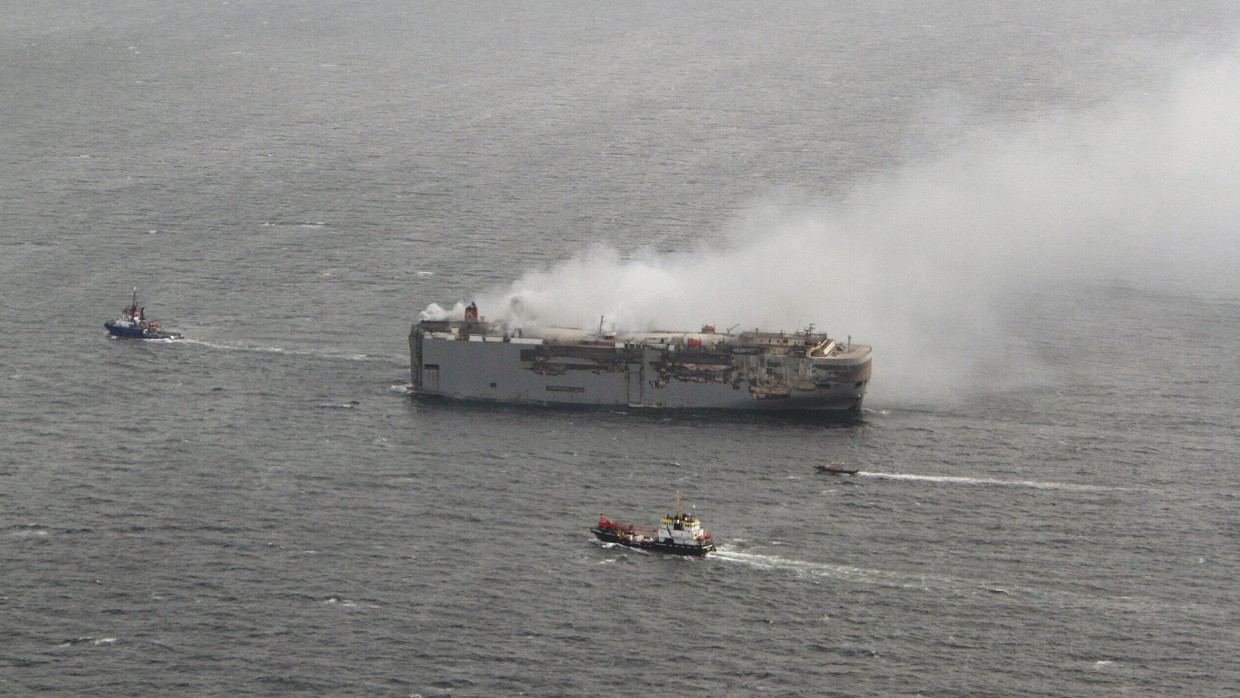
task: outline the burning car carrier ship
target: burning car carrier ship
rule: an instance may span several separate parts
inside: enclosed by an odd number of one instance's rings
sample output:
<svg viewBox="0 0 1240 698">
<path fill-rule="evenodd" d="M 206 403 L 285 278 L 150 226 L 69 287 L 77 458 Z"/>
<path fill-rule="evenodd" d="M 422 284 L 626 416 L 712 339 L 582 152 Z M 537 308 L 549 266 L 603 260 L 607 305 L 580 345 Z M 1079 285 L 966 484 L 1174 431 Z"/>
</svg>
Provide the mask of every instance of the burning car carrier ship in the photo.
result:
<svg viewBox="0 0 1240 698">
<path fill-rule="evenodd" d="M 463 320 L 423 319 L 412 326 L 410 336 L 412 388 L 415 394 L 514 403 L 603 406 L 616 405 L 697 409 L 859 411 L 871 373 L 871 347 L 838 341 L 810 328 L 800 332 L 717 332 L 709 324 L 697 332 L 658 331 L 629 334 L 556 328 L 510 332 L 478 315 L 476 306 L 470 303 Z"/>
</svg>

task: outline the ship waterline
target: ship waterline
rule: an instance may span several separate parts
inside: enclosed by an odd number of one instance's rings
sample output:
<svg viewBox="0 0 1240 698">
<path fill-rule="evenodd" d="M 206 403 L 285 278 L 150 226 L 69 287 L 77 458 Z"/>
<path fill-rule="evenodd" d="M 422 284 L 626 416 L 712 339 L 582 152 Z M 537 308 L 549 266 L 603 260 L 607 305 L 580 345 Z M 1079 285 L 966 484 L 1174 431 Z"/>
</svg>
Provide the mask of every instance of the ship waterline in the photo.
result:
<svg viewBox="0 0 1240 698">
<path fill-rule="evenodd" d="M 718 333 L 709 325 L 696 332 L 655 332 L 624 334 L 555 328 L 510 333 L 474 314 L 462 320 L 423 320 L 413 325 L 410 335 L 411 381 L 414 394 L 513 403 L 596 406 L 622 405 L 664 408 L 749 410 L 859 411 L 871 374 L 871 347 L 838 341 L 815 331 Z"/>
</svg>

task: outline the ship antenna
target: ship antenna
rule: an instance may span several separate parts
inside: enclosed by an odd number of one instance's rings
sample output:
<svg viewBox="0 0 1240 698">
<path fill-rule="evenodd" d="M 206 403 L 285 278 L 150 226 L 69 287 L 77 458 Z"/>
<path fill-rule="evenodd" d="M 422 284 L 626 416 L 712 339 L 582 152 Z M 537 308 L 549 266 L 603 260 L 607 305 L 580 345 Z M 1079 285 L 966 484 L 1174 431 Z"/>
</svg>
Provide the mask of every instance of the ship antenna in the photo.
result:
<svg viewBox="0 0 1240 698">
<path fill-rule="evenodd" d="M 603 334 L 603 327 L 604 323 L 605 315 L 601 315 L 600 320 L 598 334 L 601 338 Z"/>
</svg>

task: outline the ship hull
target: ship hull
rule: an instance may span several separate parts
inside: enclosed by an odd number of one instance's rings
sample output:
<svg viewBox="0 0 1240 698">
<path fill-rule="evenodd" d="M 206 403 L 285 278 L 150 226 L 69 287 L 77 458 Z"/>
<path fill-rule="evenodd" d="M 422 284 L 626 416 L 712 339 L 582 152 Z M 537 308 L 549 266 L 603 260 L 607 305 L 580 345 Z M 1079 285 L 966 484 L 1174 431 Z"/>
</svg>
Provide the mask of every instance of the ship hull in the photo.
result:
<svg viewBox="0 0 1240 698">
<path fill-rule="evenodd" d="M 558 344 L 516 337 L 479 335 L 463 337 L 457 334 L 425 331 L 416 325 L 410 335 L 412 387 L 414 394 L 515 404 L 601 406 L 633 406 L 654 408 L 765 411 L 816 411 L 840 413 L 859 412 L 871 372 L 869 347 L 856 347 L 827 358 L 776 356 L 744 349 L 706 352 L 627 343 Z"/>
<path fill-rule="evenodd" d="M 125 339 L 166 340 L 182 339 L 181 333 L 164 332 L 106 320 L 105 327 L 112 336 Z"/>
<path fill-rule="evenodd" d="M 715 550 L 714 544 L 708 542 L 703 545 L 670 543 L 651 540 L 641 540 L 637 541 L 621 537 L 615 533 L 598 528 L 592 528 L 591 531 L 600 541 L 617 544 L 627 547 L 654 552 L 693 556 L 704 556 Z"/>
</svg>

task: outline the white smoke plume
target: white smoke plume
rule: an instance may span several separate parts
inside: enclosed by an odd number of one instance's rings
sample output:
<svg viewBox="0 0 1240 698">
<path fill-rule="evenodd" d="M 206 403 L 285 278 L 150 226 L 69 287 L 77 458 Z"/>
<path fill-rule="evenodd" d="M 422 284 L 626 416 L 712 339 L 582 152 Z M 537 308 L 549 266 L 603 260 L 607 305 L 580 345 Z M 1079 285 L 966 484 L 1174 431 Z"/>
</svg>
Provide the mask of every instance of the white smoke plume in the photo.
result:
<svg viewBox="0 0 1240 698">
<path fill-rule="evenodd" d="M 795 330 L 814 323 L 840 337 L 875 346 L 873 394 L 897 401 L 927 402 L 948 397 L 1002 351 L 1000 338 L 1010 330 L 1001 313 L 1014 294 L 1047 286 L 1117 280 L 1139 285 L 1172 282 L 1214 292 L 1235 293 L 1240 284 L 1240 59 L 1229 56 L 1185 69 L 1158 92 L 1124 97 L 1084 113 L 1056 113 L 1032 123 L 969 133 L 945 156 L 876 178 L 830 205 L 758 205 L 710 250 L 626 258 L 613 249 L 595 248 L 544 271 L 536 271 L 477 299 L 485 314 L 515 327 L 534 323 L 596 328 L 601 315 L 612 329 L 694 329 L 703 324 Z M 945 356 L 958 361 L 955 372 L 944 371 Z"/>
</svg>

